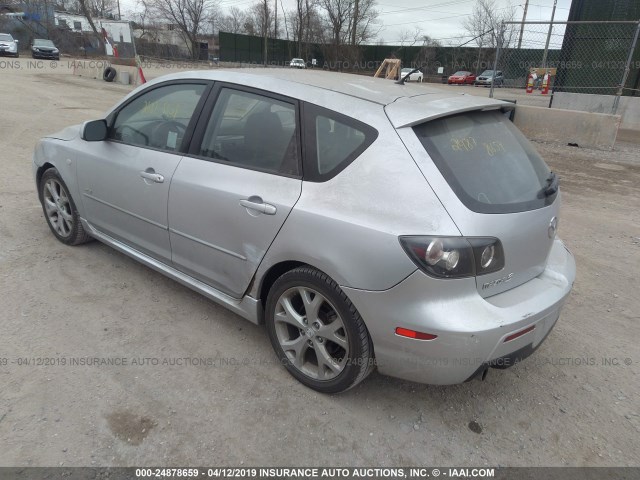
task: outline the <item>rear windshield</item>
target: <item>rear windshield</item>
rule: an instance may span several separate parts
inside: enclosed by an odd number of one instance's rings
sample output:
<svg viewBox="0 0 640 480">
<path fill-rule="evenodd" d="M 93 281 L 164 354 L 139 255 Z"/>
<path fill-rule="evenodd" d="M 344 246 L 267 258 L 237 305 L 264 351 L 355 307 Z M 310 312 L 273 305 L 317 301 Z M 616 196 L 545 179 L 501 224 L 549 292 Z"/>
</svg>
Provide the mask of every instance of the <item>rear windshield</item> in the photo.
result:
<svg viewBox="0 0 640 480">
<path fill-rule="evenodd" d="M 541 208 L 552 203 L 557 193 L 546 197 L 543 192 L 551 171 L 533 147 L 518 129 L 499 111 L 483 112 L 477 111 L 442 118 L 413 127 L 414 131 L 438 168 L 458 197 L 470 210 L 481 213 L 511 213 Z"/>
</svg>

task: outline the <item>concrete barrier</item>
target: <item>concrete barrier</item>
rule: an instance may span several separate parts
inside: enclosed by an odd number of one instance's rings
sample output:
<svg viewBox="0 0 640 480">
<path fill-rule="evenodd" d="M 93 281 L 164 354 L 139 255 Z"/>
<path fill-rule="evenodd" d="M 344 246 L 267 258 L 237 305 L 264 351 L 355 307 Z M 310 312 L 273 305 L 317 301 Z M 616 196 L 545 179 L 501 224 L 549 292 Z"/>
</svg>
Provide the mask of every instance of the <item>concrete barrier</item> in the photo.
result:
<svg viewBox="0 0 640 480">
<path fill-rule="evenodd" d="M 612 95 L 602 95 L 562 92 L 555 92 L 553 99 L 552 108 L 575 110 L 596 113 L 612 113 L 613 108 L 616 96 Z M 640 133 L 640 97 L 621 96 L 616 114 L 621 115 L 621 121 L 620 128 L 627 130 L 636 130 Z"/>
<path fill-rule="evenodd" d="M 70 61 L 70 65 L 72 69 L 72 74 L 78 76 L 93 78 L 102 80 L 104 71 L 107 67 L 111 66 L 116 69 L 117 75 L 113 82 L 124 83 L 120 73 L 127 73 L 129 78 L 128 79 L 127 84 L 139 85 L 141 83 L 138 70 L 135 66 L 111 64 L 109 61 L 97 59 L 93 60 L 75 59 Z"/>
<path fill-rule="evenodd" d="M 577 144 L 581 147 L 587 147 L 599 149 L 613 149 L 620 122 L 620 115 L 613 115 L 560 109 L 518 105 L 513 121 L 516 126 L 530 139 L 564 144 L 573 143 Z"/>
</svg>

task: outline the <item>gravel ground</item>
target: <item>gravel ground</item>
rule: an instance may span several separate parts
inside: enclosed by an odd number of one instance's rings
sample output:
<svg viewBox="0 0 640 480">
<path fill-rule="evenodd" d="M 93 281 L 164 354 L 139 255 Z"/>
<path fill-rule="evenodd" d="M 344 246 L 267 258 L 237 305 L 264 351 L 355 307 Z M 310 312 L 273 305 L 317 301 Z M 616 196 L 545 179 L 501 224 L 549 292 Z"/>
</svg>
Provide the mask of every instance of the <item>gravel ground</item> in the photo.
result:
<svg viewBox="0 0 640 480">
<path fill-rule="evenodd" d="M 575 288 L 553 333 L 531 359 L 505 371 L 491 371 L 486 381 L 446 387 L 420 385 L 380 376 L 376 372 L 357 388 L 336 397 L 317 394 L 299 384 L 276 363 L 264 327 L 255 326 L 159 274 L 96 242 L 72 249 L 57 242 L 46 226 L 31 176 L 31 153 L 36 139 L 61 127 L 98 117 L 131 88 L 68 75 L 63 69 L 0 68 L 0 163 L 0 427 L 0 466 L 262 465 L 405 465 L 574 466 L 640 465 L 637 443 L 640 431 L 640 281 L 640 167 L 638 146 L 626 145 L 611 153 L 539 144 L 538 148 L 561 178 L 563 198 L 560 233 L 577 258 L 578 274 Z M 126 358 L 127 366 L 71 365 L 72 358 Z M 216 358 L 216 365 L 161 364 L 187 358 Z M 33 365 L 40 357 L 53 365 Z"/>
</svg>

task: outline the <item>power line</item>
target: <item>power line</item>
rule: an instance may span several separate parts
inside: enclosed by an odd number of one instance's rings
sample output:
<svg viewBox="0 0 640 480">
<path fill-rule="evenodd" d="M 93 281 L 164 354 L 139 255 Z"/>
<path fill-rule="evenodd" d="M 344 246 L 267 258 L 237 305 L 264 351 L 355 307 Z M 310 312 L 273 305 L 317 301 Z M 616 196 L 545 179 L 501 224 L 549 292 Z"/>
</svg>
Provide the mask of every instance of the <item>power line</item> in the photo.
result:
<svg viewBox="0 0 640 480">
<path fill-rule="evenodd" d="M 411 24 L 425 22 L 432 22 L 446 19 L 455 18 L 465 17 L 473 15 L 473 13 L 469 13 L 465 14 L 462 14 L 445 17 L 442 17 L 430 19 L 424 19 L 407 22 L 398 23 L 394 24 L 384 24 L 383 26 L 385 27 Z M 498 11 L 507 10 L 511 8 L 510 6 L 495 10 Z M 458 2 L 461 3 L 463 2 Z"/>
<path fill-rule="evenodd" d="M 437 41 L 454 39 L 458 39 L 462 38 L 471 37 L 471 35 L 459 35 L 457 36 L 449 37 L 433 38 L 429 38 L 433 41 Z M 404 40 L 400 39 L 400 40 L 391 41 L 377 42 L 374 44 L 366 44 L 369 45 L 391 44 L 393 45 L 404 46 L 402 45 L 398 45 L 405 41 L 407 41 L 406 39 Z M 405 45 L 405 47 L 409 46 L 410 45 Z M 416 42 L 416 44 L 418 43 L 420 42 Z"/>
<path fill-rule="evenodd" d="M 380 13 L 389 14 L 401 13 L 405 12 L 427 10 L 431 10 L 438 7 L 445 6 L 457 5 L 465 3 L 469 3 L 476 0 L 463 0 L 459 1 L 451 1 L 433 5 L 428 7 L 409 7 L 396 10 L 385 11 L 381 11 Z M 438 12 L 441 13 L 451 13 L 449 12 Z"/>
</svg>

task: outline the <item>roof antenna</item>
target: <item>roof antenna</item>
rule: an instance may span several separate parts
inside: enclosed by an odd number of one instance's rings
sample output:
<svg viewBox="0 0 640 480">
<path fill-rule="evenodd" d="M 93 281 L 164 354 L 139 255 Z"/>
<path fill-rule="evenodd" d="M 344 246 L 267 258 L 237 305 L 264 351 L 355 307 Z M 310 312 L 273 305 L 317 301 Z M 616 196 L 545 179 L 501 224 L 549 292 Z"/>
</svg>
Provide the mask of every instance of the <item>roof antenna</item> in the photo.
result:
<svg viewBox="0 0 640 480">
<path fill-rule="evenodd" d="M 415 68 L 408 73 L 404 76 L 403 77 L 401 71 L 400 73 L 400 77 L 395 83 L 397 84 L 404 85 L 406 80 L 414 73 L 420 72 L 421 68 L 425 67 L 424 66 L 423 64 L 423 66 Z"/>
</svg>

